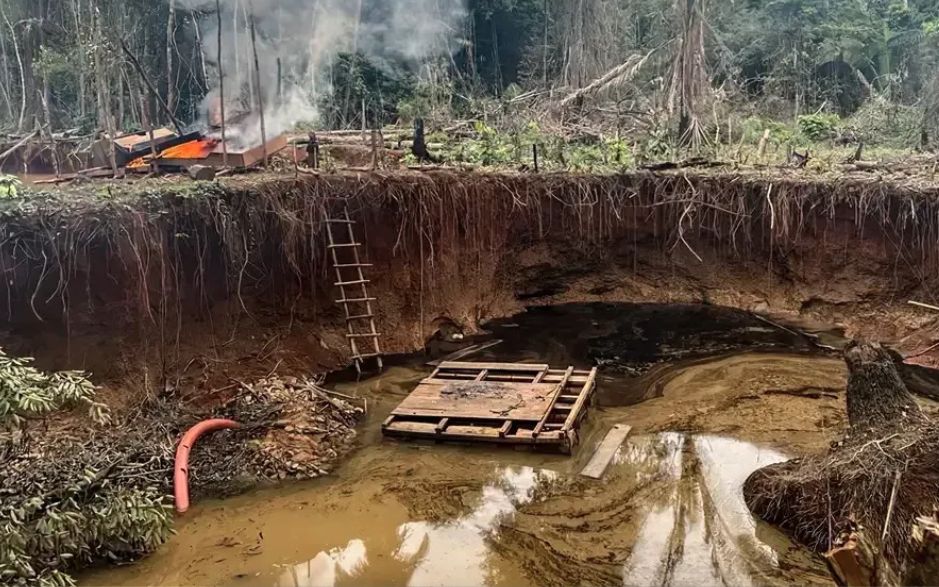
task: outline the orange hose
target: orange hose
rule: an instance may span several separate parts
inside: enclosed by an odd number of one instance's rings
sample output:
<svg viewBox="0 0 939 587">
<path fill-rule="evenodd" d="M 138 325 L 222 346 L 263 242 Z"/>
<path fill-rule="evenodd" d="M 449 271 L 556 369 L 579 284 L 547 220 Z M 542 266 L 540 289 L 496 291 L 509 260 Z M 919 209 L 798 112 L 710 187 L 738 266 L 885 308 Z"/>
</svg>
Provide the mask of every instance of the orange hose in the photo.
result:
<svg viewBox="0 0 939 587">
<path fill-rule="evenodd" d="M 189 474 L 188 464 L 190 452 L 197 439 L 205 433 L 222 429 L 232 429 L 239 428 L 240 424 L 232 420 L 222 419 L 210 419 L 201 422 L 190 428 L 183 436 L 177 448 L 175 460 L 174 485 L 175 506 L 178 513 L 185 513 L 189 508 Z"/>
</svg>

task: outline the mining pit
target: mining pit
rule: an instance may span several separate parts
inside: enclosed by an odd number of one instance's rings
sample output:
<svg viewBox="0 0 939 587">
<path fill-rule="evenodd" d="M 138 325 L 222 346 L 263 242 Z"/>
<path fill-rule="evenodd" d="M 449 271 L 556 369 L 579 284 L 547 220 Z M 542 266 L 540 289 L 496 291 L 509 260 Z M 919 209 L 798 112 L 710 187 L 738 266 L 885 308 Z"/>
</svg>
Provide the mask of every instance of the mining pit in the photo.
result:
<svg viewBox="0 0 939 587">
<path fill-rule="evenodd" d="M 71 468 L 106 471 L 94 481 L 107 488 L 147 483 L 171 492 L 173 448 L 186 428 L 207 417 L 234 418 L 245 426 L 206 437 L 194 449 L 189 471 L 195 505 L 175 522 L 176 534 L 152 554 L 128 546 L 123 566 L 108 568 L 95 547 L 74 563 L 81 585 L 546 585 L 833 584 L 823 554 L 837 539 L 809 545 L 797 529 L 771 525 L 752 515 L 743 487 L 753 472 L 794 459 L 823 458 L 849 430 L 845 391 L 849 375 L 840 351 L 853 340 L 878 341 L 907 359 L 898 369 L 927 418 L 936 411 L 937 314 L 908 301 L 934 303 L 939 263 L 939 189 L 903 178 L 855 177 L 811 179 L 785 170 L 680 170 L 611 176 L 498 174 L 434 170 L 310 175 L 260 174 L 189 183 L 157 178 L 128 184 L 96 182 L 2 203 L 3 348 L 48 370 L 77 369 L 89 372 L 113 414 L 112 424 L 97 430 L 79 412 L 51 419 L 30 431 L 30 451 L 11 460 L 11 488 L 18 477 L 66 475 Z M 484 348 L 467 360 L 598 367 L 595 395 L 572 455 L 480 445 L 399 441 L 382 437 L 381 422 L 435 368 L 426 363 L 477 343 Z M 370 354 L 352 346 L 325 226 L 338 217 L 353 222 L 385 369 L 377 373 Z M 620 423 L 632 428 L 600 481 L 578 476 L 609 429 Z M 913 554 L 888 550 L 895 572 L 902 573 Z M 889 541 L 910 530 L 886 525 Z"/>
</svg>

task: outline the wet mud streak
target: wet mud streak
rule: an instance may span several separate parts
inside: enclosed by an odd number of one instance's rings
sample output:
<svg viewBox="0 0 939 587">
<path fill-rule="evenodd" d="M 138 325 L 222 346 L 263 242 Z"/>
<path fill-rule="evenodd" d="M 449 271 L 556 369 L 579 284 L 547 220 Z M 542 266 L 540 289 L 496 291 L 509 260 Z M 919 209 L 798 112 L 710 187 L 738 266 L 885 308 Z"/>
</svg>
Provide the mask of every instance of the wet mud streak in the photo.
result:
<svg viewBox="0 0 939 587">
<path fill-rule="evenodd" d="M 828 585 L 832 582 L 820 561 L 800 558 L 798 549 L 783 546 L 778 538 L 758 527 L 746 509 L 740 489 L 745 472 L 786 458 L 782 453 L 726 438 L 668 433 L 633 440 L 621 449 L 614 473 L 601 483 L 577 482 L 537 503 L 524 505 L 513 519 L 506 522 L 497 547 L 508 557 L 518 560 L 536 584 L 558 586 L 567 584 L 649 586 L 688 587 L 700 585 Z"/>
</svg>

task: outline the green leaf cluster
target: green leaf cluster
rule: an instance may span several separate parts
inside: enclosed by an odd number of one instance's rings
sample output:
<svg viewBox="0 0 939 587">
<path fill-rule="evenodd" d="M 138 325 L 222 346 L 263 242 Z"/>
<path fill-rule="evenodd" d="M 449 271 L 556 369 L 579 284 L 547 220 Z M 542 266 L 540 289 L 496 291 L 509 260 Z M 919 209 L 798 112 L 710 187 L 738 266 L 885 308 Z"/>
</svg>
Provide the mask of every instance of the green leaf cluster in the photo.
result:
<svg viewBox="0 0 939 587">
<path fill-rule="evenodd" d="M 11 357 L 0 348 L 0 425 L 9 428 L 17 428 L 30 419 L 42 417 L 58 409 L 82 405 L 87 407 L 92 418 L 97 422 L 105 423 L 109 416 L 106 407 L 94 400 L 96 389 L 85 373 L 73 371 L 46 373 L 37 369 L 32 364 L 34 359 L 26 357 Z"/>
</svg>

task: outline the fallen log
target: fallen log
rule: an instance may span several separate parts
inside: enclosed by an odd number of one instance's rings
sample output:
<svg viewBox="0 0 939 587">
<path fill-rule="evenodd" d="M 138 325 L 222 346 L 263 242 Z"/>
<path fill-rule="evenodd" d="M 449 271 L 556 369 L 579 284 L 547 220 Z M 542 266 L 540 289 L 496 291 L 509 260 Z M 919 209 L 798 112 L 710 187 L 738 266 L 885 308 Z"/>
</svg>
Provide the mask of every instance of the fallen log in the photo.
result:
<svg viewBox="0 0 939 587">
<path fill-rule="evenodd" d="M 24 137 L 19 141 L 0 155 L 0 162 L 4 161 L 8 157 L 18 149 L 24 145 L 38 134 L 38 131 L 36 131 Z"/>
</svg>

